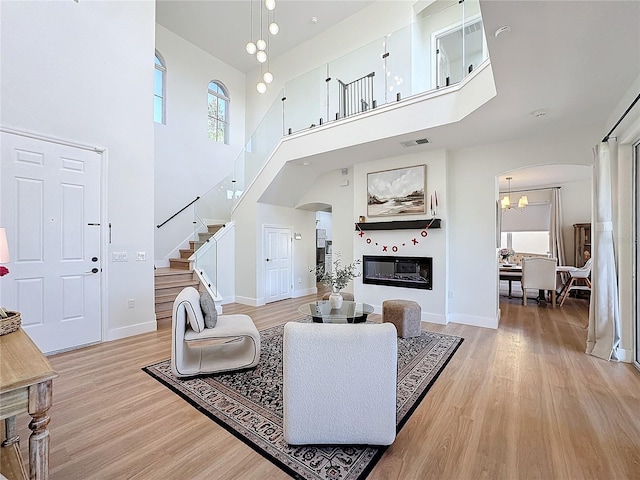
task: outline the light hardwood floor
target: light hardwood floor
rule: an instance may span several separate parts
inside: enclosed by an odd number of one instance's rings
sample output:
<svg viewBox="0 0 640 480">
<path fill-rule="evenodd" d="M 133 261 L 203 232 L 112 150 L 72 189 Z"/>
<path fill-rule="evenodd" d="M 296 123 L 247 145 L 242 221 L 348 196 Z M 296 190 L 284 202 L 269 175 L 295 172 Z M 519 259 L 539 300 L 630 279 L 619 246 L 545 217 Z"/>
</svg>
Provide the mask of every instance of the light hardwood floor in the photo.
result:
<svg viewBox="0 0 640 480">
<path fill-rule="evenodd" d="M 460 325 L 422 324 L 425 329 L 462 336 L 466 339 L 370 475 L 368 479 L 573 479 L 640 479 L 640 373 L 628 364 L 609 363 L 585 354 L 587 301 L 569 298 L 563 307 L 555 310 L 534 305 L 523 307 L 518 299 L 504 299 L 500 329 L 493 330 Z M 90 479 L 286 479 L 287 475 L 142 371 L 141 367 L 170 357 L 170 329 L 166 323 L 155 332 L 52 356 L 49 360 L 60 375 L 54 382 L 54 405 L 51 411 L 51 433 L 50 478 L 55 480 Z M 235 304 L 224 306 L 225 313 L 248 313 L 260 329 L 298 318 L 297 306 L 311 297 L 283 301 L 257 308 Z M 18 422 L 23 458 L 28 458 L 28 417 L 20 416 Z"/>
</svg>

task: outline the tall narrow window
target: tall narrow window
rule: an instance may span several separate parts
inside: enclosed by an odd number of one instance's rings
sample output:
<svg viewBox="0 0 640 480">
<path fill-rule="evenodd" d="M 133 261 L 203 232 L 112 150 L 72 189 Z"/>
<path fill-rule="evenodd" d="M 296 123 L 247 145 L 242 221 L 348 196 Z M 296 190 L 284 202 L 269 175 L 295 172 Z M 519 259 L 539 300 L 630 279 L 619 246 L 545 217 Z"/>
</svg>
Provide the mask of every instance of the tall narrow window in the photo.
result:
<svg viewBox="0 0 640 480">
<path fill-rule="evenodd" d="M 162 124 L 165 124 L 165 81 L 166 67 L 162 58 L 158 52 L 156 52 L 155 57 L 154 86 L 154 122 Z"/>
<path fill-rule="evenodd" d="M 213 81 L 209 83 L 208 92 L 208 134 L 209 138 L 219 143 L 228 144 L 229 116 L 229 97 L 226 89 L 219 81 Z"/>
</svg>

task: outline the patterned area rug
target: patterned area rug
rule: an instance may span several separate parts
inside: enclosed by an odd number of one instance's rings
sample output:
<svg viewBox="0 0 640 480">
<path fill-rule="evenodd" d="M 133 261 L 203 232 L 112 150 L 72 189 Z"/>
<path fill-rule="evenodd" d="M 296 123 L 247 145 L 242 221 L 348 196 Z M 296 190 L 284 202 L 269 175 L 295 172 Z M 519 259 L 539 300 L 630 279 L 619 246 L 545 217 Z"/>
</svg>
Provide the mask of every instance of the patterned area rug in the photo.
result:
<svg viewBox="0 0 640 480">
<path fill-rule="evenodd" d="M 296 479 L 315 480 L 323 479 L 360 480 L 365 478 L 385 451 L 387 447 L 363 446 L 290 446 L 284 441 L 282 431 L 282 346 L 283 324 L 260 332 L 261 336 L 261 351 L 260 362 L 254 369 L 180 380 L 172 375 L 169 359 L 142 369 L 150 375 L 165 385 L 258 452 Z M 462 342 L 462 338 L 448 335 L 424 332 L 421 336 L 407 339 L 398 338 L 397 430 L 401 429 Z"/>
</svg>

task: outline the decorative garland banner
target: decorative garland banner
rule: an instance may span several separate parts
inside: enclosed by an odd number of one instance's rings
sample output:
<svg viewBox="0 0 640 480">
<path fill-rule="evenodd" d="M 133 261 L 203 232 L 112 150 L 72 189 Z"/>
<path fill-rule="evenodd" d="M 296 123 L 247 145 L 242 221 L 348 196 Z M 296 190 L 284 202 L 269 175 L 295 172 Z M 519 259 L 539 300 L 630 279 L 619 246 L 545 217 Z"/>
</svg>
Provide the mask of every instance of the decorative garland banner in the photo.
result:
<svg viewBox="0 0 640 480">
<path fill-rule="evenodd" d="M 369 235 L 364 232 L 360 227 L 359 223 L 355 223 L 355 227 L 358 235 L 365 240 L 368 245 L 372 244 L 376 246 L 380 246 L 383 252 L 398 252 L 400 247 L 405 247 L 409 243 L 415 246 L 421 242 L 415 237 L 409 241 L 396 245 L 387 245 L 381 244 L 377 242 Z M 420 236 L 425 239 L 428 235 L 428 230 L 436 219 L 437 218 L 432 218 L 424 229 L 420 232 Z"/>
</svg>

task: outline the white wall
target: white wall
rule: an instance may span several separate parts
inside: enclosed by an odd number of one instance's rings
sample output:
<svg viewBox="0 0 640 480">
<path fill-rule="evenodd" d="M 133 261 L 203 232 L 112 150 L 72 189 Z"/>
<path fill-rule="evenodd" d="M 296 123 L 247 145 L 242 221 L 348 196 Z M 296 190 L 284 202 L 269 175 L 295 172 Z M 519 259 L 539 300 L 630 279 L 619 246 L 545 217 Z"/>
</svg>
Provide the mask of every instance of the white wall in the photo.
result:
<svg viewBox="0 0 640 480">
<path fill-rule="evenodd" d="M 353 197 L 353 170 L 349 168 L 348 175 L 342 175 L 342 170 L 338 169 L 326 173 L 320 176 L 299 201 L 298 205 L 302 205 L 318 203 L 328 204 L 332 206 L 331 221 L 331 232 L 333 259 L 339 253 L 343 264 L 351 263 L 355 257 L 353 253 L 354 216 Z M 353 282 L 344 291 L 353 292 Z M 342 186 L 346 180 L 348 185 Z"/>
<path fill-rule="evenodd" d="M 377 312 L 381 312 L 382 302 L 387 299 L 401 298 L 415 301 L 421 305 L 422 320 L 437 323 L 446 323 L 446 303 L 448 284 L 447 265 L 447 205 L 446 152 L 441 150 L 427 152 L 357 164 L 354 170 L 354 218 L 367 213 L 367 173 L 383 170 L 421 165 L 426 165 L 426 183 L 425 192 L 427 200 L 427 213 L 423 215 L 402 215 L 390 217 L 368 217 L 366 222 L 429 219 L 430 196 L 437 192 L 438 199 L 437 218 L 443 219 L 441 229 L 427 229 L 427 237 L 422 237 L 421 230 L 365 230 L 363 237 L 353 231 L 354 257 L 361 259 L 363 255 L 432 257 L 433 290 L 426 290 L 394 287 L 388 286 L 363 284 L 361 278 L 355 282 L 355 292 L 357 300 L 373 305 Z M 388 245 L 388 252 L 383 252 L 383 245 Z M 393 246 L 397 247 L 397 252 L 392 251 Z M 415 245 L 413 239 L 419 241 Z"/>
<path fill-rule="evenodd" d="M 332 240 L 332 212 L 317 211 L 316 214 L 316 229 L 321 229 L 325 230 L 326 238 L 328 240 Z"/>
<path fill-rule="evenodd" d="M 519 167 L 556 164 L 592 165 L 591 145 L 601 133 L 596 129 L 585 129 L 581 131 L 568 131 L 541 138 L 529 138 L 453 151 L 449 154 L 449 229 L 450 239 L 448 247 L 450 252 L 449 275 L 451 294 L 449 301 L 449 320 L 454 322 L 496 327 L 498 309 L 495 230 L 496 222 L 497 176 Z"/>
<path fill-rule="evenodd" d="M 202 196 L 231 172 L 232 164 L 244 147 L 245 115 L 245 75 L 159 25 L 156 25 L 156 48 L 166 62 L 166 124 L 155 124 L 155 223 L 160 224 L 198 196 Z M 207 137 L 207 88 L 212 80 L 220 81 L 228 90 L 230 101 L 230 128 L 228 145 L 217 143 Z M 178 246 L 186 240 L 192 228 L 194 207 L 190 207 L 178 216 L 156 231 L 156 263 L 160 266 L 168 265 L 168 258 Z M 207 214 L 204 218 L 217 218 Z"/>
<path fill-rule="evenodd" d="M 153 126 L 153 106 L 152 101 L 155 7 L 153 2 L 143 1 L 115 2 L 1 2 L 1 51 L 2 63 L 0 95 L 2 105 L 0 121 L 2 125 L 53 137 L 106 148 L 108 155 L 106 174 L 107 202 L 101 206 L 111 225 L 111 241 L 103 259 L 104 279 L 107 287 L 105 328 L 107 340 L 155 329 L 153 278 L 154 237 Z M 109 263 L 113 251 L 127 252 L 129 261 L 125 263 Z M 137 251 L 146 251 L 147 262 L 134 261 Z M 128 309 L 128 299 L 136 299 L 135 308 Z M 102 226 L 103 239 L 107 239 L 108 229 Z"/>
<path fill-rule="evenodd" d="M 570 265 L 574 265 L 574 230 L 573 225 L 577 223 L 591 223 L 592 182 L 588 181 L 573 182 L 560 184 L 561 188 L 560 192 L 562 205 L 563 223 L 562 235 L 564 244 L 565 264 Z"/>
</svg>

